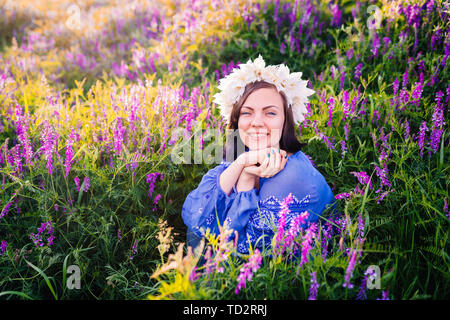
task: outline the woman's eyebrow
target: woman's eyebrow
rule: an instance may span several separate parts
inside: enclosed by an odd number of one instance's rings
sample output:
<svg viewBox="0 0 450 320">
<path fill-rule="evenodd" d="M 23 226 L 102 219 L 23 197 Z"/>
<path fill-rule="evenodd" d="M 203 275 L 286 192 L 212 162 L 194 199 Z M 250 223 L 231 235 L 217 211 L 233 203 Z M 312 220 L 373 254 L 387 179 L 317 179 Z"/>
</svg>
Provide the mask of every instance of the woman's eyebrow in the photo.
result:
<svg viewBox="0 0 450 320">
<path fill-rule="evenodd" d="M 268 105 L 270 106 L 263 107 L 263 110 L 270 108 L 273 108 L 271 107 L 278 109 L 278 107 L 273 105 Z M 255 110 L 251 107 L 247 106 L 242 106 L 242 108 L 247 108 L 253 110 Z"/>
</svg>

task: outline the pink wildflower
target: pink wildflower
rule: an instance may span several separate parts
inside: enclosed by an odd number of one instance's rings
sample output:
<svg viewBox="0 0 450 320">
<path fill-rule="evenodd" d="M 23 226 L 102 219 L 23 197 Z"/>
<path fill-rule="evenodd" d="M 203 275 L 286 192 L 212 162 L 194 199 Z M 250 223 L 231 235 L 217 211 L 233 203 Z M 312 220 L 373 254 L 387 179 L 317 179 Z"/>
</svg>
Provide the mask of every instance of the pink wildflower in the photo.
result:
<svg viewBox="0 0 450 320">
<path fill-rule="evenodd" d="M 76 137 L 73 131 L 69 134 L 66 145 L 66 156 L 64 164 L 65 172 L 65 176 L 66 180 L 69 173 L 71 168 L 71 164 L 73 156 L 73 144 L 75 140 L 75 136 Z"/>
<path fill-rule="evenodd" d="M 84 183 L 84 192 L 87 192 L 88 188 L 89 190 L 90 185 L 90 181 L 89 177 L 86 176 L 83 181 Z"/>
<path fill-rule="evenodd" d="M 318 288 L 321 286 L 317 283 L 316 272 L 317 271 L 315 271 L 310 274 L 311 276 L 310 297 L 309 295 L 308 301 L 309 300 L 316 300 L 317 296 Z"/>
<path fill-rule="evenodd" d="M 75 183 L 77 188 L 77 192 L 81 191 L 80 190 L 80 186 L 81 188 L 80 183 L 80 179 L 77 177 L 75 177 L 74 180 Z"/>
<path fill-rule="evenodd" d="M 240 269 L 240 273 L 237 279 L 238 280 L 238 284 L 235 290 L 235 294 L 239 294 L 240 290 L 246 287 L 246 281 L 251 281 L 254 273 L 259 269 L 262 262 L 262 257 L 258 249 L 255 249 L 254 254 L 250 257 L 248 262 L 244 264 L 242 268 Z"/>
<path fill-rule="evenodd" d="M 301 250 L 301 260 L 299 265 L 300 267 L 306 263 L 308 262 L 308 257 L 311 250 L 313 241 L 317 236 L 317 225 L 316 223 L 312 223 L 308 229 L 307 229 L 305 234 L 303 237 L 301 245 L 302 249 Z"/>
</svg>

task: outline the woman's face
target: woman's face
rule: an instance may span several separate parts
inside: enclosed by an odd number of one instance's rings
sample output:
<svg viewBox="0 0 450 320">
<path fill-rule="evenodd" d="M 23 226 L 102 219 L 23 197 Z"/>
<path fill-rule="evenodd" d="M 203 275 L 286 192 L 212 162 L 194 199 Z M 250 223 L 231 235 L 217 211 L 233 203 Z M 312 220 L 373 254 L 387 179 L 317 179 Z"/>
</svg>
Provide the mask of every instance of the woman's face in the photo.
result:
<svg viewBox="0 0 450 320">
<path fill-rule="evenodd" d="M 281 138 L 285 118 L 284 113 L 283 99 L 276 89 L 272 88 L 260 88 L 251 93 L 243 104 L 239 114 L 238 126 L 239 134 L 241 139 L 250 150 L 257 150 L 272 147 L 279 148 L 279 142 Z"/>
</svg>

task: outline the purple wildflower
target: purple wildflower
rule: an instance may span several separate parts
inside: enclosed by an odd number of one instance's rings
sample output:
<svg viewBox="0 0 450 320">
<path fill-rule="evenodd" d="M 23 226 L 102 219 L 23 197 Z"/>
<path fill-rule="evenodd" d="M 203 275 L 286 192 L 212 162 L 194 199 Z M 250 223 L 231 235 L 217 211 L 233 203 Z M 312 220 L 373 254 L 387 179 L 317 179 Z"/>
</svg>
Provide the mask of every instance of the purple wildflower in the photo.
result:
<svg viewBox="0 0 450 320">
<path fill-rule="evenodd" d="M 317 296 L 318 288 L 321 286 L 317 283 L 316 272 L 317 271 L 315 271 L 310 274 L 311 278 L 311 284 L 309 293 L 310 293 L 308 300 L 316 300 Z"/>
<path fill-rule="evenodd" d="M 303 240 L 301 244 L 302 249 L 301 252 L 301 260 L 299 265 L 300 267 L 306 263 L 308 262 L 309 251 L 310 252 L 312 248 L 312 245 L 313 241 L 317 236 L 317 225 L 316 223 L 312 223 L 308 229 L 306 230 L 305 234 L 302 239 Z"/>
<path fill-rule="evenodd" d="M 411 97 L 412 98 L 411 103 L 413 103 L 417 106 L 415 107 L 419 107 L 419 105 L 423 90 L 423 83 L 421 82 L 416 82 L 414 86 L 414 89 L 412 94 Z"/>
<path fill-rule="evenodd" d="M 280 53 L 283 54 L 285 53 L 286 47 L 285 43 L 283 42 L 282 41 L 280 48 Z"/>
<path fill-rule="evenodd" d="M 336 194 L 335 197 L 336 200 L 343 199 L 349 200 L 351 196 L 351 194 L 349 193 L 339 193 L 341 194 Z"/>
<path fill-rule="evenodd" d="M 403 73 L 403 78 L 402 87 L 405 88 L 407 87 L 409 79 L 409 71 L 410 70 L 406 69 L 404 75 Z"/>
<path fill-rule="evenodd" d="M 22 109 L 17 103 L 16 106 L 16 115 L 18 119 L 17 124 L 17 130 L 16 128 L 18 140 L 22 144 L 25 161 L 25 162 L 28 166 L 32 166 L 32 162 L 33 152 L 29 137 L 26 123 L 26 119 L 23 115 L 22 113 Z"/>
<path fill-rule="evenodd" d="M 162 173 L 154 172 L 152 173 L 147 174 L 146 178 L 146 182 L 149 184 L 149 188 L 148 195 L 150 199 L 151 199 L 153 192 L 155 188 L 155 183 L 159 175 L 161 181 L 162 181 L 164 176 Z"/>
<path fill-rule="evenodd" d="M 274 254 L 276 255 L 282 253 L 282 249 L 280 252 L 279 249 L 280 247 L 285 234 L 286 221 L 288 213 L 290 212 L 289 208 L 289 204 L 293 201 L 293 197 L 292 193 L 289 193 L 287 197 L 283 200 L 280 211 L 278 213 L 277 232 L 275 238 Z"/>
<path fill-rule="evenodd" d="M 332 114 L 335 107 L 335 102 L 333 97 L 331 97 L 328 99 L 329 109 L 328 107 L 329 113 L 328 127 L 331 128 L 332 126 Z"/>
<path fill-rule="evenodd" d="M 121 233 L 121 229 L 119 228 L 118 228 L 117 232 L 117 236 L 119 240 L 119 242 L 122 238 Z"/>
<path fill-rule="evenodd" d="M 80 186 L 81 188 L 80 183 L 80 179 L 77 177 L 75 177 L 74 180 L 75 183 L 77 188 L 77 192 L 81 191 L 80 190 Z"/>
<path fill-rule="evenodd" d="M 395 191 L 393 190 L 388 190 L 386 191 L 381 194 L 380 195 L 377 199 L 377 204 L 378 204 L 390 193 Z"/>
<path fill-rule="evenodd" d="M 1 219 L 7 215 L 12 204 L 12 200 L 11 202 L 7 203 L 3 209 L 2 210 L 0 215 L 0 219 Z"/>
<path fill-rule="evenodd" d="M 405 132 L 404 134 L 405 140 L 408 140 L 410 136 L 410 129 L 408 120 L 406 119 L 404 124 Z"/>
<path fill-rule="evenodd" d="M 157 204 L 160 199 L 161 199 L 162 195 L 161 194 L 157 194 L 159 195 L 155 196 L 155 198 L 153 202 L 154 205 L 153 210 L 154 211 L 156 211 L 157 207 Z"/>
<path fill-rule="evenodd" d="M 443 128 L 446 123 L 444 119 L 444 109 L 442 104 L 441 103 L 441 99 L 443 96 L 443 92 L 439 91 L 436 96 L 437 98 L 436 99 L 437 103 L 432 116 L 432 120 L 433 122 L 432 127 L 432 131 L 430 135 L 430 143 L 431 149 L 435 152 L 437 152 L 442 133 L 443 133 Z"/>
<path fill-rule="evenodd" d="M 344 156 L 347 151 L 346 144 L 345 140 L 341 140 L 340 143 L 341 144 L 341 148 L 342 152 L 341 153 L 343 159 L 344 157 Z"/>
<path fill-rule="evenodd" d="M 120 118 L 117 119 L 117 124 L 114 130 L 113 129 L 114 139 L 114 150 L 118 153 L 122 151 L 122 148 L 124 137 L 125 128 L 122 126 L 122 122 Z"/>
<path fill-rule="evenodd" d="M 12 148 L 11 148 L 7 154 L 7 160 L 14 169 L 15 167 L 15 173 L 18 174 L 22 172 L 23 172 L 22 159 L 22 154 L 19 149 L 19 145 L 17 145 Z"/>
<path fill-rule="evenodd" d="M 45 160 L 46 158 L 47 163 L 46 167 L 47 167 L 49 174 L 51 175 L 54 168 L 53 167 L 53 153 L 55 149 L 58 137 L 56 132 L 54 132 L 52 127 L 51 126 L 51 125 L 46 122 L 44 126 L 43 132 L 42 135 L 43 153 Z"/>
<path fill-rule="evenodd" d="M 377 298 L 377 300 L 390 300 L 388 297 L 388 293 L 389 293 L 387 289 L 386 291 L 382 291 L 382 298 Z"/>
<path fill-rule="evenodd" d="M 138 241 L 136 240 L 133 245 L 132 248 L 132 254 L 130 256 L 130 260 L 133 260 L 134 256 L 137 252 Z"/>
<path fill-rule="evenodd" d="M 347 122 L 344 127 L 344 136 L 346 141 L 348 141 L 350 129 L 349 130 L 349 125 Z"/>
<path fill-rule="evenodd" d="M 399 96 L 398 98 L 399 82 L 397 77 L 396 77 L 393 83 L 393 101 L 396 108 L 399 106 Z"/>
<path fill-rule="evenodd" d="M 330 9 L 332 16 L 331 26 L 338 27 L 342 24 L 342 13 L 340 9 L 339 11 L 339 7 L 337 3 L 336 4 L 332 4 L 330 5 Z"/>
<path fill-rule="evenodd" d="M 373 59 L 374 58 L 378 57 L 378 51 L 381 45 L 380 43 L 380 39 L 376 33 L 374 33 L 374 36 L 372 40 L 372 46 L 371 51 L 373 55 Z"/>
<path fill-rule="evenodd" d="M 262 257 L 259 250 L 255 248 L 254 254 L 250 256 L 249 261 L 243 265 L 244 266 L 240 269 L 240 273 L 237 278 L 238 284 L 235 290 L 235 295 L 239 294 L 240 290 L 246 287 L 246 281 L 251 281 L 254 273 L 259 269 L 262 262 Z"/>
<path fill-rule="evenodd" d="M 362 70 L 363 65 L 364 64 L 360 63 L 355 67 L 354 76 L 354 80 L 359 80 L 362 74 L 361 70 Z"/>
<path fill-rule="evenodd" d="M 355 266 L 357 262 L 358 254 L 359 253 L 360 255 L 360 251 L 356 248 L 351 250 L 350 258 L 349 263 L 347 267 L 345 279 L 345 281 L 342 287 L 350 289 L 354 287 L 354 285 L 349 281 L 352 277 Z M 356 242 L 361 244 L 363 243 L 363 240 L 362 240 L 358 238 Z"/>
<path fill-rule="evenodd" d="M 369 188 L 373 190 L 373 187 L 371 179 L 367 174 L 366 172 L 362 171 L 358 172 L 350 172 L 350 174 L 354 175 L 362 185 L 366 185 L 369 184 Z"/>
<path fill-rule="evenodd" d="M 361 213 L 359 213 L 358 218 L 358 228 L 359 236 L 360 238 L 364 238 L 364 232 L 365 222 L 363 218 L 362 217 Z"/>
<path fill-rule="evenodd" d="M 360 287 L 360 290 L 356 298 L 358 300 L 364 300 L 367 298 L 366 293 L 367 284 L 367 280 L 371 280 L 376 274 L 374 269 L 369 268 L 364 274 L 365 275 L 362 281 L 362 283 Z"/>
<path fill-rule="evenodd" d="M 50 221 L 46 221 L 48 222 L 42 223 L 40 228 L 38 228 L 38 233 L 34 234 L 30 234 L 30 239 L 33 240 L 34 244 L 38 247 L 42 247 L 44 245 L 43 236 L 44 231 L 46 231 L 49 236 L 47 240 L 48 247 L 54 244 L 54 231 L 53 229 Z"/>
<path fill-rule="evenodd" d="M 344 89 L 343 96 L 343 107 L 344 105 L 343 112 L 343 116 L 342 120 L 345 121 L 349 113 L 349 103 L 348 105 L 349 97 L 349 92 L 345 90 Z"/>
<path fill-rule="evenodd" d="M 378 177 L 379 177 L 381 181 L 380 188 L 374 192 L 378 193 L 380 192 L 383 186 L 387 186 L 389 188 L 391 187 L 390 180 L 389 182 L 388 175 L 388 171 L 386 166 L 384 162 L 383 163 L 383 169 L 379 168 L 376 164 L 375 167 L 376 173 Z"/>
<path fill-rule="evenodd" d="M 301 227 L 301 226 L 309 216 L 309 215 L 308 211 L 304 211 L 304 212 L 297 216 L 291 221 L 291 225 L 287 233 L 287 236 L 284 243 L 281 253 L 282 254 L 284 253 L 285 249 L 290 249 L 292 245 L 295 238 L 299 234 Z M 291 255 L 294 253 L 296 252 L 292 252 Z"/>
<path fill-rule="evenodd" d="M 76 137 L 73 131 L 69 134 L 66 145 L 66 156 L 64 164 L 65 172 L 65 176 L 66 180 L 69 173 L 71 168 L 71 164 L 73 156 L 73 144 L 75 140 Z"/>
<path fill-rule="evenodd" d="M 189 281 L 192 282 L 196 281 L 200 276 L 200 273 L 195 272 L 197 271 L 197 266 L 194 266 L 189 276 Z"/>
<path fill-rule="evenodd" d="M 418 144 L 420 151 L 420 157 L 424 156 L 423 155 L 424 144 L 426 137 L 426 131 L 428 131 L 429 130 L 426 124 L 426 121 L 422 121 L 422 123 L 419 129 Z"/>
<path fill-rule="evenodd" d="M 383 37 L 384 48 L 383 55 L 387 52 L 388 48 L 391 43 L 391 41 L 389 37 Z"/>
<path fill-rule="evenodd" d="M 86 176 L 83 181 L 84 185 L 84 192 L 87 192 L 90 186 L 90 181 L 89 177 Z"/>
<path fill-rule="evenodd" d="M 0 255 L 2 255 L 6 252 L 7 246 L 7 241 L 3 240 L 0 245 Z"/>
</svg>

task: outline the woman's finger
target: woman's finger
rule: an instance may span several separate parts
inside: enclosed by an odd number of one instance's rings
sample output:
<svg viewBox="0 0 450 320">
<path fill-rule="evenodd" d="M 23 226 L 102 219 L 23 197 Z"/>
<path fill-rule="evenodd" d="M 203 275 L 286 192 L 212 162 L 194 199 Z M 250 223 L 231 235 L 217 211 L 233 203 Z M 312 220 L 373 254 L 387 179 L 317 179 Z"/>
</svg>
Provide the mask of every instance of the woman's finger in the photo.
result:
<svg viewBox="0 0 450 320">
<path fill-rule="evenodd" d="M 270 158 L 269 163 L 267 167 L 267 171 L 266 169 L 264 173 L 265 173 L 266 177 L 270 177 L 273 176 L 276 171 L 275 164 L 276 159 L 276 155 L 273 148 L 272 150 L 271 148 L 270 154 Z"/>
<path fill-rule="evenodd" d="M 275 151 L 275 168 L 277 171 L 278 173 L 281 169 L 281 156 L 280 151 L 279 149 Z"/>
<path fill-rule="evenodd" d="M 259 176 L 264 178 L 267 177 L 267 173 L 270 163 L 271 156 L 269 151 L 269 153 L 267 153 L 265 158 L 261 165 L 262 166 L 259 166 L 260 171 L 259 172 Z"/>
</svg>

